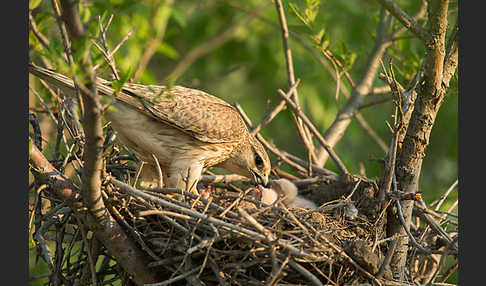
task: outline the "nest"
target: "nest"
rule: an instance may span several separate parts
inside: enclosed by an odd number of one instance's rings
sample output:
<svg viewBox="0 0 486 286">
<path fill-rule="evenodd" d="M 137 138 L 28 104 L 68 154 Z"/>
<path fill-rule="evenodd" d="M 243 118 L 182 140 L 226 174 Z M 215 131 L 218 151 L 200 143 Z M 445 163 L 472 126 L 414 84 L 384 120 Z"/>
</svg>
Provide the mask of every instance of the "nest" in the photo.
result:
<svg viewBox="0 0 486 286">
<path fill-rule="evenodd" d="M 130 239 L 149 261 L 149 267 L 161 280 L 153 285 L 372 285 L 407 285 L 394 280 L 387 259 L 393 251 L 394 237 L 386 237 L 387 207 L 377 197 L 378 187 L 374 181 L 354 175 L 343 176 L 334 181 L 320 177 L 294 179 L 300 195 L 312 200 L 318 205 L 317 209 L 287 208 L 280 199 L 272 205 L 265 205 L 252 196 L 253 186 L 245 181 L 210 183 L 211 195 L 206 199 L 200 196 L 174 189 L 161 188 L 140 190 L 126 183 L 133 176 L 134 170 L 127 164 L 106 164 L 108 173 L 102 187 L 103 201 L 108 211 Z M 47 285 L 80 285 L 88 285 L 96 279 L 98 285 L 109 285 L 121 279 L 123 285 L 133 285 L 132 278 L 105 247 L 81 221 L 73 209 L 76 205 L 59 198 L 54 191 L 56 180 L 44 181 L 38 172 L 36 178 L 41 184 L 33 184 L 37 189 L 31 221 L 35 230 L 32 234 L 37 250 L 37 255 L 45 261 L 50 269 L 50 274 L 30 277 L 31 279 L 48 278 Z M 415 224 L 410 230 L 414 236 L 422 238 L 422 244 L 429 253 L 425 254 L 411 248 L 408 260 L 413 272 L 409 275 L 435 275 L 447 254 L 453 245 L 445 242 L 446 234 L 437 235 L 442 229 L 431 221 L 430 216 L 439 217 L 445 215 L 417 206 L 415 217 L 424 221 L 426 225 Z M 443 281 L 457 270 L 457 263 L 448 268 L 441 277 Z M 441 222 L 452 231 L 456 231 L 457 223 L 450 220 Z M 409 200 L 413 198 L 400 197 Z"/>
<path fill-rule="evenodd" d="M 378 270 L 384 251 L 376 244 L 376 234 L 382 232 L 376 222 L 360 212 L 356 215 L 351 210 L 356 210 L 349 196 L 323 203 L 318 209 L 288 209 L 280 200 L 270 206 L 252 199 L 250 186 L 243 192 L 231 184 L 213 188 L 211 196 L 207 199 L 188 193 L 167 189 L 137 190 L 113 178 L 106 190 L 106 203 L 127 231 L 152 260 L 150 266 L 173 285 L 184 285 L 193 278 L 204 285 L 281 285 L 309 284 L 352 285 L 370 281 Z M 356 178 L 347 181 L 355 197 L 362 196 L 371 185 Z M 304 191 L 318 190 L 315 184 L 309 184 Z M 357 192 L 355 187 L 362 185 Z"/>
</svg>

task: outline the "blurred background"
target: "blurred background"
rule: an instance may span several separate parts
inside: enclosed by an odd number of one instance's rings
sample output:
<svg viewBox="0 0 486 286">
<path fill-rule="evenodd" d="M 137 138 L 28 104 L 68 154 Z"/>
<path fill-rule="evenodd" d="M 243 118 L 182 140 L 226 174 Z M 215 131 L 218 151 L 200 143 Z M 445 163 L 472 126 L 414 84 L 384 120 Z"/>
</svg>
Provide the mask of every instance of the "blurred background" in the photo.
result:
<svg viewBox="0 0 486 286">
<path fill-rule="evenodd" d="M 280 26 L 274 3 L 270 1 L 218 1 L 109 0 L 105 1 L 80 1 L 81 16 L 91 35 L 99 33 L 99 21 L 105 24 L 113 13 L 113 18 L 106 34 L 109 48 L 113 50 L 133 28 L 132 34 L 113 56 L 122 77 L 136 78 L 135 82 L 147 84 L 175 84 L 200 89 L 219 97 L 230 103 L 238 102 L 255 125 L 281 101 L 276 89 L 288 90 L 288 81 Z M 345 66 L 354 82 L 358 82 L 374 42 L 380 9 L 376 1 L 351 0 L 343 1 L 319 0 L 283 1 L 289 29 L 300 37 L 290 39 L 296 78 L 301 80 L 298 90 L 301 107 L 323 134 L 347 99 L 342 93 L 336 97 L 337 84 L 330 69 L 318 59 L 317 54 L 326 61 L 312 39 L 319 34 L 320 43 L 332 52 Z M 423 193 L 425 202 L 429 203 L 446 191 L 458 177 L 458 107 L 457 78 L 454 78 L 437 118 L 423 164 L 419 188 Z M 380 179 L 381 165 L 372 158 L 383 158 L 384 152 L 354 119 L 342 139 L 334 149 L 351 173 L 358 173 L 372 179 Z M 42 56 L 49 58 L 56 68 L 63 63 L 53 54 L 63 50 L 59 30 L 52 11 L 51 1 L 31 1 L 30 8 L 38 30 L 48 38 L 50 49 L 46 51 L 31 30 L 29 37 L 30 57 L 33 62 L 40 65 Z M 417 70 L 424 53 L 424 46 L 408 32 L 390 46 L 384 61 L 386 67 L 391 58 L 396 78 L 405 88 Z M 270 124 L 262 129 L 261 134 L 281 149 L 305 159 L 307 155 L 288 108 L 280 113 Z M 386 123 L 393 123 L 394 106 L 390 99 L 382 103 L 361 110 L 361 115 L 388 146 L 392 135 Z M 43 131 L 45 154 L 49 158 L 53 151 L 49 140 L 55 140 L 56 129 L 47 115 L 39 118 Z M 32 253 L 29 266 L 31 277 L 48 272 L 41 259 L 35 268 L 35 257 Z M 419 8 L 422 1 L 396 1 L 406 11 L 413 15 Z M 31 79 L 31 83 L 48 103 L 50 95 Z M 31 92 L 29 108 L 41 108 L 42 104 Z M 102 77 L 109 79 L 111 72 L 105 63 L 98 71 Z M 93 48 L 93 62 L 104 62 L 102 56 Z M 458 198 L 455 191 L 444 204 L 445 209 Z M 352 90 L 341 75 L 340 90 Z M 336 167 L 330 159 L 325 167 L 337 172 Z M 42 285 L 44 279 L 34 279 L 30 285 Z M 386 86 L 377 76 L 374 87 Z M 391 94 L 368 96 L 385 99 Z M 313 20 L 307 24 L 302 18 Z M 454 25 L 455 16 L 449 20 Z M 287 171 L 293 173 L 292 169 L 283 167 Z"/>
</svg>

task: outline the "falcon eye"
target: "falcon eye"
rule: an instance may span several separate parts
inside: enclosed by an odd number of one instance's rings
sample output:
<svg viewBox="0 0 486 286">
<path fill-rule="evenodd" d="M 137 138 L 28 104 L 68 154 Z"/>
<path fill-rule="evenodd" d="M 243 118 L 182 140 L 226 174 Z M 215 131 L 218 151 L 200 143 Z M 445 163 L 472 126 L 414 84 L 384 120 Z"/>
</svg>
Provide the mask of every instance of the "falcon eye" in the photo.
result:
<svg viewBox="0 0 486 286">
<path fill-rule="evenodd" d="M 258 169 L 262 169 L 263 167 L 263 159 L 257 154 L 255 154 L 255 163 Z"/>
</svg>

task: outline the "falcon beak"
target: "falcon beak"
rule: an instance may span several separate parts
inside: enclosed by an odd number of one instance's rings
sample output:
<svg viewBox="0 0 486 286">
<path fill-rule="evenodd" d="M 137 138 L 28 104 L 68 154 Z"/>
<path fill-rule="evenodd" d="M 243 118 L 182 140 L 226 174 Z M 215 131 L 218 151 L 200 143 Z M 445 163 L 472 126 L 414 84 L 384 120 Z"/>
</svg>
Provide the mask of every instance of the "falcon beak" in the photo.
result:
<svg viewBox="0 0 486 286">
<path fill-rule="evenodd" d="M 252 171 L 252 173 L 254 177 L 255 182 L 264 186 L 265 187 L 267 187 L 269 183 L 268 176 L 263 176 L 256 172 Z"/>
<path fill-rule="evenodd" d="M 262 181 L 262 185 L 265 187 L 268 187 L 269 185 L 269 181 L 268 176 L 263 176 L 261 177 L 260 177 Z"/>
</svg>

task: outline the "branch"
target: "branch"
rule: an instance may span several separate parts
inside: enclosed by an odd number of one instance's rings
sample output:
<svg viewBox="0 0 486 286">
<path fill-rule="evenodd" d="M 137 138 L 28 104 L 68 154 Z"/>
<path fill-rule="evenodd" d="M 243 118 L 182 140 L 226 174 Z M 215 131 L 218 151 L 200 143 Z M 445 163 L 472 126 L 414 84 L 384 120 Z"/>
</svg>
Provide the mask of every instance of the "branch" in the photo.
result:
<svg viewBox="0 0 486 286">
<path fill-rule="evenodd" d="M 160 18 L 162 18 L 163 24 L 159 26 L 157 30 L 155 31 L 155 35 L 149 42 L 139 62 L 133 77 L 132 81 L 136 81 L 141 75 L 150 61 L 150 60 L 155 53 L 159 45 L 160 45 L 165 34 L 166 27 L 170 16 L 171 10 L 171 5 L 173 4 L 173 0 L 164 1 L 163 7 L 159 7 L 156 9 L 164 9 L 163 13 L 159 14 L 155 12 L 154 19 L 156 15 Z M 152 18 L 152 23 L 154 20 Z"/>
<path fill-rule="evenodd" d="M 314 126 L 304 113 L 297 107 L 295 103 L 290 100 L 283 91 L 279 89 L 278 91 L 282 98 L 284 98 L 288 105 L 292 108 L 299 118 L 301 118 L 310 130 L 317 138 L 323 147 L 327 151 L 338 167 L 343 174 L 349 174 L 346 168 L 342 162 L 332 148 L 320 134 L 318 130 Z"/>
<path fill-rule="evenodd" d="M 285 56 L 289 89 L 296 85 L 296 83 L 293 65 L 293 61 L 290 47 L 289 42 L 289 32 L 284 11 L 281 0 L 276 0 L 275 4 L 279 18 L 282 35 L 283 47 Z M 309 155 L 309 164 L 316 160 L 314 149 L 315 149 L 308 129 L 303 124 L 301 119 L 294 116 L 293 118 L 297 128 L 299 134 L 306 148 Z M 295 87 L 292 94 L 292 100 L 298 108 L 300 107 L 297 89 Z"/>
<path fill-rule="evenodd" d="M 158 281 L 156 274 L 149 268 L 146 256 L 123 231 L 117 221 L 110 218 L 109 226 L 102 231 L 95 232 L 96 237 L 100 240 L 117 261 L 122 266 L 124 270 L 133 275 L 135 282 L 140 285 L 144 283 L 154 282 Z M 49 186 L 49 190 L 53 191 L 57 197 L 63 200 L 74 212 L 77 218 L 91 229 L 94 229 L 93 220 L 88 219 L 87 213 L 86 209 L 81 201 L 80 190 L 68 179 L 51 165 L 38 148 L 33 145 L 29 151 L 29 163 L 31 167 L 31 171 L 34 175 L 36 180 L 41 184 L 45 183 Z"/>
<path fill-rule="evenodd" d="M 84 166 L 82 176 L 82 196 L 88 210 L 101 228 L 110 220 L 108 212 L 103 202 L 101 194 L 101 174 L 103 166 L 103 160 L 102 153 L 104 141 L 101 116 L 102 108 L 95 84 L 96 80 L 96 75 L 93 70 L 91 65 L 91 61 L 88 55 L 79 60 L 79 65 L 84 76 L 88 80 L 84 83 L 79 85 L 84 107 L 83 123 L 85 134 Z M 61 2 L 63 18 L 70 33 L 71 42 L 75 45 L 77 42 L 85 41 L 85 33 L 82 25 L 77 7 L 77 1 L 72 1 L 66 0 Z"/>
<path fill-rule="evenodd" d="M 298 34 L 290 30 L 289 31 L 289 36 L 293 38 L 295 41 L 312 54 L 330 73 L 333 79 L 337 81 L 336 73 L 320 53 L 316 49 L 316 48 L 308 43 Z M 357 113 L 356 116 L 358 122 L 363 128 L 366 133 L 387 153 L 388 148 L 381 138 L 378 137 L 376 133 L 366 121 L 361 114 Z M 280 25 L 277 23 L 264 17 L 256 11 L 253 11 L 236 2 L 230 1 L 226 1 L 229 5 L 252 15 L 263 22 L 276 29 L 280 29 Z M 340 63 L 338 59 L 327 50 L 321 50 L 322 54 L 332 63 L 335 68 L 340 67 L 342 72 L 352 88 L 355 85 L 348 72 L 343 67 L 342 63 Z M 382 88 L 371 88 L 369 95 L 386 93 L 390 92 L 389 87 Z M 277 113 L 285 107 L 284 101 L 281 101 L 270 115 L 274 112 Z M 343 84 L 340 89 L 347 98 L 349 97 L 349 92 Z M 258 130 L 258 125 L 256 129 Z"/>
<path fill-rule="evenodd" d="M 162 82 L 169 82 L 176 79 L 182 75 L 196 60 L 203 56 L 207 54 L 227 41 L 233 37 L 239 27 L 246 25 L 255 18 L 251 15 L 250 16 L 246 16 L 243 20 L 230 26 L 222 32 L 214 36 L 207 41 L 196 47 L 192 49 L 186 54 L 184 58 L 179 61 L 176 66 Z"/>
<path fill-rule="evenodd" d="M 425 43 L 429 40 L 429 35 L 428 31 L 421 26 L 411 17 L 404 11 L 392 0 L 378 0 L 379 3 L 386 9 L 396 18 L 408 29 L 420 39 Z"/>
<path fill-rule="evenodd" d="M 80 104 L 83 108 L 83 124 L 85 132 L 84 161 L 84 166 L 81 180 L 82 182 L 81 191 L 82 199 L 86 208 L 88 216 L 84 217 L 88 223 L 89 227 L 121 265 L 123 269 L 132 275 L 137 284 L 156 281 L 156 274 L 148 271 L 147 262 L 144 257 L 129 238 L 125 235 L 120 227 L 109 213 L 103 201 L 101 191 L 101 175 L 103 168 L 103 160 L 102 153 L 104 141 L 101 116 L 102 106 L 96 88 L 96 77 L 88 52 L 83 57 L 77 60 L 81 75 L 84 79 L 83 84 L 78 85 L 81 100 Z M 67 27 L 69 35 L 62 29 L 63 38 L 66 48 L 71 42 L 75 48 L 79 42 L 87 41 L 86 36 L 78 11 L 78 1 L 65 0 L 61 2 L 63 22 L 59 23 L 62 28 L 64 23 Z M 67 49 L 71 65 L 75 64 L 68 48 Z M 59 8 L 54 0 L 53 6 L 59 14 Z M 134 264 L 134 259 L 141 264 Z"/>
<path fill-rule="evenodd" d="M 377 28 L 377 35 L 373 49 L 369 57 L 360 81 L 353 89 L 350 98 L 338 113 L 335 119 L 323 136 L 332 148 L 337 144 L 344 134 L 352 119 L 357 113 L 366 95 L 369 94 L 372 89 L 372 84 L 379 66 L 379 63 L 385 52 L 391 43 L 388 39 L 388 29 L 390 25 L 391 16 L 382 9 L 380 22 Z M 329 155 L 324 147 L 320 146 L 316 151 L 317 159 L 316 165 L 323 167 L 326 162 Z"/>
<path fill-rule="evenodd" d="M 448 86 L 450 78 L 443 75 L 445 70 L 455 70 L 458 61 L 451 61 L 450 67 L 444 68 L 446 51 L 445 46 L 445 37 L 447 28 L 448 0 L 429 1 L 428 8 L 429 38 L 425 44 L 426 52 L 423 63 L 424 67 L 423 84 L 419 87 L 408 127 L 398 159 L 396 174 L 398 189 L 407 193 L 415 192 L 418 187 L 422 164 L 429 141 L 431 131 Z M 397 278 L 403 278 L 407 258 L 408 242 L 408 237 L 404 237 L 398 240 L 397 248 L 390 265 Z M 413 201 L 406 201 L 402 204 L 405 227 L 410 227 L 413 205 Z M 397 233 L 401 235 L 405 232 L 400 222 L 395 216 L 387 222 L 391 235 Z"/>
</svg>

